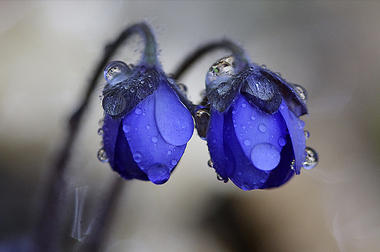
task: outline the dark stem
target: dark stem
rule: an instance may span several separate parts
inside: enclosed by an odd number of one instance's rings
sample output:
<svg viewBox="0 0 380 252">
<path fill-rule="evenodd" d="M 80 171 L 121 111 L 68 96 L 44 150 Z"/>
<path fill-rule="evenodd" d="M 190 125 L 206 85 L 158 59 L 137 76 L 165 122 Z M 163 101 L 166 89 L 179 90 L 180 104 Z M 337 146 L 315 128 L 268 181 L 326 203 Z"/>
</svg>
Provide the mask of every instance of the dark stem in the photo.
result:
<svg viewBox="0 0 380 252">
<path fill-rule="evenodd" d="M 201 46 L 189 55 L 180 65 L 174 72 L 173 77 L 176 81 L 177 80 L 182 77 L 183 74 L 198 60 L 206 54 L 217 50 L 222 49 L 230 50 L 234 58 L 236 72 L 238 72 L 249 64 L 249 61 L 243 49 L 239 46 L 228 40 L 224 39 L 219 41 L 214 41 L 207 44 Z"/>
<path fill-rule="evenodd" d="M 80 125 L 89 103 L 90 98 L 105 67 L 122 43 L 132 35 L 138 33 L 143 37 L 147 45 L 142 58 L 149 64 L 153 64 L 157 59 L 155 48 L 156 44 L 152 34 L 148 26 L 144 23 L 139 23 L 128 28 L 112 43 L 106 46 L 103 56 L 96 66 L 92 76 L 88 84 L 82 103 L 69 119 L 68 129 L 66 141 L 58 152 L 57 157 L 51 168 L 49 176 L 46 181 L 45 195 L 42 195 L 42 205 L 40 215 L 37 221 L 35 233 L 33 239 L 33 247 L 34 251 L 58 251 L 60 242 L 59 235 L 61 230 L 62 214 L 60 211 L 63 207 L 64 197 L 66 190 L 66 184 L 64 177 L 68 162 L 70 158 L 73 144 L 78 134 Z"/>
<path fill-rule="evenodd" d="M 112 183 L 109 189 L 105 194 L 105 196 L 99 201 L 99 205 L 96 212 L 96 216 L 93 220 L 81 245 L 76 251 L 85 252 L 93 252 L 104 251 L 103 245 L 105 241 L 105 235 L 110 223 L 111 222 L 115 212 L 117 203 L 122 195 L 123 184 L 124 186 L 126 181 L 119 177 L 116 177 Z"/>
</svg>

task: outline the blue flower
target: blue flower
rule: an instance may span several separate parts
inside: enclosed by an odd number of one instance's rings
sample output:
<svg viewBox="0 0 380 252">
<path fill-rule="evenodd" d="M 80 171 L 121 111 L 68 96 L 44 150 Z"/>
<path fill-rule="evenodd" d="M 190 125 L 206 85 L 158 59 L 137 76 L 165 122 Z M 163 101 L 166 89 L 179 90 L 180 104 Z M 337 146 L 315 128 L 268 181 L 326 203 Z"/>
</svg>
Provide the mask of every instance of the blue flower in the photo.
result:
<svg viewBox="0 0 380 252">
<path fill-rule="evenodd" d="M 206 80 L 206 95 L 210 108 L 210 116 L 206 138 L 211 158 L 212 166 L 222 180 L 226 181 L 230 180 L 242 190 L 262 189 L 280 186 L 289 180 L 294 174 L 298 174 L 306 159 L 305 148 L 304 122 L 298 117 L 307 113 L 306 104 L 306 91 L 300 86 L 288 83 L 278 75 L 265 68 L 250 64 L 238 73 L 234 72 L 232 56 L 219 61 L 211 67 Z"/>
<path fill-rule="evenodd" d="M 117 172 L 125 179 L 149 180 L 156 184 L 162 184 L 167 181 L 183 154 L 187 143 L 192 135 L 194 127 L 192 116 L 186 107 L 182 104 L 176 91 L 177 87 L 173 80 L 167 77 L 159 66 L 142 63 L 130 69 L 125 63 L 117 61 L 112 63 L 106 68 L 105 75 L 108 84 L 104 87 L 102 104 L 105 112 L 103 131 L 103 149 L 113 170 Z"/>
</svg>

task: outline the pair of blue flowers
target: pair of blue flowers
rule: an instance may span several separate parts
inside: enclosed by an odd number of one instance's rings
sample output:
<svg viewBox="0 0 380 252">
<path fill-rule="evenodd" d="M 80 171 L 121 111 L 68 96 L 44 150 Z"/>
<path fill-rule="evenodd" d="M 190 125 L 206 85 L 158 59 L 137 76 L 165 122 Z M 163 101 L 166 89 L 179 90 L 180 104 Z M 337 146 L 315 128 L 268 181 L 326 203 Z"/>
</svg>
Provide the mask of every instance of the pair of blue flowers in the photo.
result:
<svg viewBox="0 0 380 252">
<path fill-rule="evenodd" d="M 206 77 L 206 92 L 202 105 L 192 106 L 175 81 L 164 73 L 157 60 L 142 60 L 137 66 L 129 66 L 120 61 L 111 62 L 106 68 L 104 73 L 107 83 L 103 91 L 102 105 L 105 113 L 103 128 L 103 151 L 113 170 L 119 173 L 125 179 L 149 180 L 156 184 L 162 184 L 167 181 L 180 160 L 193 133 L 194 125 L 193 116 L 200 136 L 206 140 L 211 158 L 209 163 L 217 172 L 219 179 L 226 181 L 230 180 L 241 189 L 247 190 L 277 187 L 285 183 L 295 174 L 299 174 L 302 167 L 311 168 L 316 164 L 316 153 L 310 148 L 305 146 L 304 122 L 298 118 L 307 113 L 306 102 L 306 91 L 300 86 L 288 83 L 278 75 L 265 68 L 249 63 L 238 66 L 232 56 L 221 59 L 211 67 Z"/>
</svg>

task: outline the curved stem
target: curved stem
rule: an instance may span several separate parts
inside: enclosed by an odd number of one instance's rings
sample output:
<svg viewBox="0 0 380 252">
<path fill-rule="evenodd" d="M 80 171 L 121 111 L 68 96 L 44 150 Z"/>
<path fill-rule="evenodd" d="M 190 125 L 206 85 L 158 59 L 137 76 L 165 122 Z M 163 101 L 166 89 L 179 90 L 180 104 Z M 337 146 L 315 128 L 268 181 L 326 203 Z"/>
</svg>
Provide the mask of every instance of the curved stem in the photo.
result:
<svg viewBox="0 0 380 252">
<path fill-rule="evenodd" d="M 180 65 L 174 72 L 173 77 L 177 81 L 195 62 L 206 54 L 215 51 L 219 49 L 225 49 L 230 50 L 233 56 L 234 56 L 235 68 L 238 72 L 249 64 L 249 60 L 244 51 L 241 47 L 230 41 L 226 39 L 223 39 L 219 41 L 214 41 L 207 44 L 201 46 L 188 56 Z"/>
<path fill-rule="evenodd" d="M 144 23 L 138 23 L 128 28 L 112 43 L 106 46 L 103 55 L 93 71 L 93 75 L 88 83 L 86 91 L 82 103 L 69 119 L 67 136 L 64 143 L 59 151 L 56 159 L 53 163 L 49 176 L 46 182 L 46 187 L 44 191 L 46 194 L 42 196 L 42 205 L 40 215 L 37 221 L 35 233 L 33 239 L 33 251 L 58 251 L 59 241 L 60 227 L 62 223 L 61 210 L 63 201 L 62 197 L 66 191 L 66 184 L 64 178 L 64 174 L 71 155 L 71 150 L 74 142 L 78 134 L 79 127 L 82 121 L 85 112 L 88 106 L 90 98 L 103 71 L 105 66 L 110 60 L 122 43 L 132 35 L 138 32 L 144 39 L 146 46 L 142 60 L 149 64 L 153 64 L 158 61 L 156 53 L 156 43 L 152 34 L 148 26 Z"/>
</svg>

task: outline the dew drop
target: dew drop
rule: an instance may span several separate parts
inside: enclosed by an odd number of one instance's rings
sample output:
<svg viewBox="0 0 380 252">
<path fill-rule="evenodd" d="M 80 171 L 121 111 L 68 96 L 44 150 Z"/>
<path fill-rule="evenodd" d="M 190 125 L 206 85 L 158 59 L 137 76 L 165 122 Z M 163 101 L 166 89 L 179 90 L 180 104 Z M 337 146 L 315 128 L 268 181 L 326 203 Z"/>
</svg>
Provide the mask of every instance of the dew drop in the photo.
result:
<svg viewBox="0 0 380 252">
<path fill-rule="evenodd" d="M 242 175 L 242 172 L 240 172 L 236 173 L 240 176 Z"/>
<path fill-rule="evenodd" d="M 246 103 L 242 103 L 241 107 L 242 106 L 244 108 L 248 105 Z"/>
<path fill-rule="evenodd" d="M 293 159 L 290 166 L 291 170 L 295 170 L 295 159 Z"/>
<path fill-rule="evenodd" d="M 157 143 L 158 142 L 158 138 L 155 136 L 151 138 L 151 140 L 153 143 Z"/>
<path fill-rule="evenodd" d="M 248 184 L 247 183 L 243 183 L 241 187 L 242 190 L 246 191 L 250 190 L 250 188 Z"/>
<path fill-rule="evenodd" d="M 172 151 L 170 150 L 169 149 L 167 153 L 169 154 L 167 155 L 170 155 L 172 154 Z"/>
<path fill-rule="evenodd" d="M 318 153 L 313 149 L 309 147 L 307 147 L 305 148 L 306 156 L 305 161 L 303 163 L 303 168 L 307 169 L 311 169 L 317 166 L 318 162 Z"/>
<path fill-rule="evenodd" d="M 297 84 L 292 84 L 293 87 L 296 91 L 299 97 L 303 101 L 306 103 L 307 99 L 307 92 L 305 88 Z"/>
<path fill-rule="evenodd" d="M 280 136 L 278 140 L 278 144 L 282 147 L 286 145 L 287 141 L 284 137 Z"/>
<path fill-rule="evenodd" d="M 267 128 L 265 124 L 262 123 L 261 122 L 258 126 L 259 131 L 263 133 L 266 132 Z"/>
<path fill-rule="evenodd" d="M 251 141 L 249 139 L 245 139 L 244 142 L 245 145 L 247 146 L 251 145 Z"/>
<path fill-rule="evenodd" d="M 213 168 L 214 164 L 210 158 L 207 163 L 210 168 Z"/>
<path fill-rule="evenodd" d="M 133 154 L 133 158 L 136 163 L 138 163 L 142 161 L 142 157 L 140 153 L 138 152 L 137 152 Z"/>
<path fill-rule="evenodd" d="M 255 114 L 254 116 L 253 114 L 251 117 L 251 120 L 255 120 L 256 118 Z"/>
<path fill-rule="evenodd" d="M 307 139 L 311 136 L 310 135 L 309 131 L 305 130 L 304 133 L 305 139 Z"/>
<path fill-rule="evenodd" d="M 224 179 L 221 175 L 217 174 L 217 180 L 220 181 L 224 181 L 222 182 L 227 183 L 228 182 L 228 178 Z"/>
<path fill-rule="evenodd" d="M 104 132 L 105 131 L 101 128 L 99 128 L 98 131 L 98 135 L 103 136 Z"/>
<path fill-rule="evenodd" d="M 265 64 L 261 64 L 260 67 L 263 69 L 267 69 L 267 66 Z"/>
<path fill-rule="evenodd" d="M 109 160 L 104 149 L 102 148 L 98 151 L 97 156 L 99 160 L 99 161 L 104 162 L 108 162 Z"/>
<path fill-rule="evenodd" d="M 104 123 L 104 118 L 103 118 L 99 120 L 98 125 L 101 127 L 103 127 Z"/>
<path fill-rule="evenodd" d="M 172 161 L 171 159 L 171 163 L 173 166 L 177 165 L 178 161 L 177 163 L 177 160 L 173 159 Z"/>
<path fill-rule="evenodd" d="M 107 65 L 104 71 L 104 77 L 105 79 L 110 85 L 114 85 L 125 80 L 130 76 L 131 72 L 130 67 L 129 69 L 128 65 L 121 61 L 113 61 Z"/>
<path fill-rule="evenodd" d="M 130 132 L 131 128 L 132 127 L 128 124 L 125 124 L 125 126 L 124 124 L 122 128 L 125 133 L 126 133 Z"/>
<path fill-rule="evenodd" d="M 155 164 L 148 168 L 147 173 L 147 175 L 150 181 L 156 184 L 162 184 L 166 182 L 170 177 L 170 171 L 166 165 L 158 163 Z"/>
<path fill-rule="evenodd" d="M 140 108 L 136 108 L 135 111 L 136 114 L 138 115 L 142 114 L 142 109 Z"/>
<path fill-rule="evenodd" d="M 227 57 L 226 57 L 219 60 L 211 66 L 207 74 L 206 75 L 206 87 L 209 88 L 214 88 L 224 82 L 230 79 L 231 79 L 234 74 L 234 69 L 233 64 L 234 58 L 231 56 Z"/>
<path fill-rule="evenodd" d="M 187 87 L 183 84 L 182 83 L 178 83 L 178 86 L 181 92 L 185 94 L 187 93 Z"/>
<path fill-rule="evenodd" d="M 281 157 L 280 153 L 276 146 L 273 145 L 269 143 L 261 143 L 256 145 L 255 145 L 251 153 L 251 159 L 254 166 L 260 170 L 269 171 L 275 168 L 276 168 L 280 161 Z"/>
<path fill-rule="evenodd" d="M 150 125 L 146 125 L 146 129 L 150 130 L 149 129 L 151 128 Z"/>
</svg>

